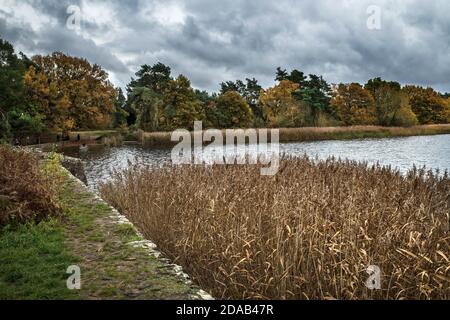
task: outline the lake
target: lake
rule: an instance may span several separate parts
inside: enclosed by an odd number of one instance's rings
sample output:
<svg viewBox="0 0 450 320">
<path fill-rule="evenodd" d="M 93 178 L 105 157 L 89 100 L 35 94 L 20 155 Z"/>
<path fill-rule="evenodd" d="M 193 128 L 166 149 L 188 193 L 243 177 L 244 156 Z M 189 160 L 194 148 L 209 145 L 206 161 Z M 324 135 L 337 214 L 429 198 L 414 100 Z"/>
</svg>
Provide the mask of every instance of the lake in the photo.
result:
<svg viewBox="0 0 450 320">
<path fill-rule="evenodd" d="M 414 166 L 421 167 L 426 166 L 427 168 L 438 169 L 442 172 L 446 170 L 450 171 L 450 135 L 437 135 L 433 136 L 421 136 L 380 139 L 368 139 L 337 141 L 326 141 L 287 143 L 280 144 L 280 151 L 290 155 L 301 156 L 306 154 L 311 157 L 318 157 L 323 160 L 331 156 L 360 161 L 366 161 L 371 164 L 378 162 L 382 165 L 387 165 L 405 172 Z M 87 179 L 90 187 L 94 190 L 100 182 L 109 180 L 111 169 L 125 169 L 129 162 L 156 165 L 170 164 L 171 149 L 154 149 L 146 148 L 136 145 L 127 145 L 115 148 L 96 148 L 84 153 L 69 150 L 66 154 L 84 159 Z M 247 150 L 253 150 L 252 146 L 247 146 Z"/>
</svg>

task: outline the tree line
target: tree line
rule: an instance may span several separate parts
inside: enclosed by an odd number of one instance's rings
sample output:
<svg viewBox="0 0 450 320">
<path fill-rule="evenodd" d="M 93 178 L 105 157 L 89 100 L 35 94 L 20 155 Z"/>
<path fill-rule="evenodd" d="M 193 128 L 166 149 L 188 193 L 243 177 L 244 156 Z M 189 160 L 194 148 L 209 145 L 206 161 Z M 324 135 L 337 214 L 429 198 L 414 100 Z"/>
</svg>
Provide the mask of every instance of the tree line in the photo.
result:
<svg viewBox="0 0 450 320">
<path fill-rule="evenodd" d="M 321 75 L 306 74 L 296 69 L 289 71 L 277 67 L 275 76 L 276 84 L 272 87 L 264 89 L 255 78 L 222 82 L 218 94 L 194 89 L 186 75 L 173 77 L 169 66 L 159 63 L 152 65 L 143 64 L 128 84 L 124 93 L 121 88 L 115 88 L 109 80 L 107 72 L 99 66 L 84 59 L 57 52 L 46 56 L 37 55 L 30 59 L 22 53 L 16 54 L 12 45 L 0 38 L 0 139 L 6 140 L 23 132 L 36 135 L 46 132 L 66 132 L 70 130 L 119 128 L 131 128 L 149 131 L 163 131 L 192 127 L 195 120 L 204 121 L 204 127 L 222 128 L 271 127 L 340 126 L 362 125 L 409 126 L 420 124 L 450 123 L 450 95 L 440 93 L 431 88 L 410 85 L 402 86 L 397 82 L 374 78 L 363 84 L 355 83 L 331 85 Z"/>
</svg>

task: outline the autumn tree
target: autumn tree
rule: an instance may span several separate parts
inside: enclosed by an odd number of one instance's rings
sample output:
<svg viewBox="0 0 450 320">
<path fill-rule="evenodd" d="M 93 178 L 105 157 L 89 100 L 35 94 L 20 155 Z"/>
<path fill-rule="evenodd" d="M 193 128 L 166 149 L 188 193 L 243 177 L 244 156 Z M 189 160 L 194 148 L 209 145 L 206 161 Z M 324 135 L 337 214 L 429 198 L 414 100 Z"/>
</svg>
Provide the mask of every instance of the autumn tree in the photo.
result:
<svg viewBox="0 0 450 320">
<path fill-rule="evenodd" d="M 366 90 L 370 91 L 374 98 L 377 112 L 377 120 L 378 124 L 384 126 L 388 126 L 393 125 L 394 117 L 398 112 L 403 105 L 403 114 L 405 111 L 403 104 L 407 103 L 407 98 L 401 91 L 401 85 L 397 82 L 386 81 L 379 78 L 370 79 L 364 87 Z"/>
<path fill-rule="evenodd" d="M 221 88 L 220 93 L 223 94 L 230 91 L 234 91 L 239 93 L 247 102 L 251 106 L 256 106 L 258 102 L 259 97 L 262 87 L 258 84 L 258 80 L 254 78 L 252 79 L 246 78 L 246 82 L 239 80 L 234 81 L 229 81 L 221 83 Z"/>
<path fill-rule="evenodd" d="M 409 99 L 404 94 L 401 101 L 400 106 L 396 111 L 393 116 L 392 120 L 391 125 L 396 126 L 408 127 L 413 126 L 418 124 L 418 121 L 416 116 L 414 112 L 413 112 L 409 103 Z"/>
<path fill-rule="evenodd" d="M 164 106 L 164 113 L 165 129 L 172 129 L 185 128 L 192 129 L 195 121 L 200 121 L 204 120 L 204 115 L 202 111 L 202 105 L 191 85 L 190 81 L 185 76 L 181 75 L 176 78 L 176 79 L 169 81 L 163 96 Z"/>
<path fill-rule="evenodd" d="M 337 118 L 346 126 L 353 125 L 372 125 L 376 123 L 376 111 L 375 102 L 370 92 L 357 83 L 353 83 L 349 84 L 339 84 L 335 91 L 333 93 L 333 97 L 331 101 L 331 105 Z"/>
<path fill-rule="evenodd" d="M 279 84 L 266 90 L 261 91 L 259 102 L 261 106 L 267 126 L 272 127 L 286 127 L 301 126 L 302 122 L 300 110 L 302 105 L 293 97 L 293 93 L 299 90 L 300 85 L 287 80 L 282 80 Z"/>
<path fill-rule="evenodd" d="M 252 110 L 257 126 L 261 125 L 263 122 L 263 113 L 258 103 L 262 87 L 258 84 L 258 80 L 254 78 L 246 78 L 244 82 L 241 80 L 222 82 L 221 87 L 220 94 L 225 94 L 226 92 L 233 91 L 238 92 L 246 101 Z"/>
<path fill-rule="evenodd" d="M 448 106 L 447 102 L 441 95 L 431 88 L 424 88 L 417 86 L 407 86 L 402 89 L 408 96 L 412 111 L 415 113 L 420 124 L 432 124 L 447 123 L 447 116 Z"/>
<path fill-rule="evenodd" d="M 210 115 L 211 123 L 217 128 L 247 128 L 252 126 L 254 120 L 252 111 L 245 99 L 238 93 L 234 91 L 229 91 L 217 97 L 216 101 L 213 105 L 209 115 Z"/>
<path fill-rule="evenodd" d="M 374 98 L 376 107 L 377 113 L 378 124 L 385 126 L 389 126 L 393 124 L 393 120 L 394 116 L 400 108 L 405 97 L 401 91 L 385 85 L 376 88 L 372 94 Z"/>
<path fill-rule="evenodd" d="M 323 114 L 328 114 L 332 111 L 330 109 L 331 89 L 330 85 L 325 80 L 322 76 L 311 74 L 307 77 L 304 73 L 296 69 L 292 70 L 289 74 L 286 70 L 277 67 L 276 77 L 276 81 L 288 80 L 299 85 L 300 89 L 294 92 L 294 97 L 303 104 L 306 104 L 310 110 L 311 124 L 315 126 L 319 126 L 319 120 Z"/>
<path fill-rule="evenodd" d="M 446 99 L 446 102 L 447 106 L 445 114 L 446 114 L 446 119 L 447 123 L 450 123 L 450 97 Z"/>
<path fill-rule="evenodd" d="M 100 66 L 91 64 L 85 59 L 70 56 L 57 52 L 47 56 L 36 56 L 31 59 L 37 67 L 31 66 L 24 77 L 30 100 L 38 106 L 41 114 L 45 117 L 45 122 L 49 128 L 66 131 L 75 128 L 103 128 L 111 125 L 111 116 L 114 111 L 115 90 L 108 80 L 108 75 Z"/>
</svg>

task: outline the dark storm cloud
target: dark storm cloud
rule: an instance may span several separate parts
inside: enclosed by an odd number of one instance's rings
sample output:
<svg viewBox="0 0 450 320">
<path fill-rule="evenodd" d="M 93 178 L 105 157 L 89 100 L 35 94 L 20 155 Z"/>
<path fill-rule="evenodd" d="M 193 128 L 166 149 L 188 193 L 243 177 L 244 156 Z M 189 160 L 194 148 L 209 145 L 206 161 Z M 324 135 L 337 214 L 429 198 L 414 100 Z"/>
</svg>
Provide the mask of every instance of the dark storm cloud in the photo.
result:
<svg viewBox="0 0 450 320">
<path fill-rule="evenodd" d="M 196 87 L 217 91 L 219 82 L 254 76 L 265 86 L 272 85 L 276 67 L 298 68 L 308 73 L 322 74 L 331 82 L 364 82 L 368 79 L 377 76 L 402 82 L 433 86 L 442 91 L 450 91 L 450 21 L 446 14 L 450 6 L 449 1 L 384 0 L 312 1 L 269 0 L 247 1 L 242 0 L 220 1 L 203 0 L 177 1 L 88 1 L 84 0 L 74 1 L 20 1 L 2 0 L 0 7 L 0 35 L 13 43 L 27 54 L 46 54 L 57 50 L 84 57 L 103 66 L 110 72 L 115 83 L 123 87 L 142 63 L 152 64 L 160 61 L 171 66 L 175 74 L 182 73 L 188 76 Z M 82 10 L 81 31 L 77 33 L 66 28 L 68 5 L 78 5 Z M 366 23 L 368 18 L 367 9 L 372 4 L 381 8 L 381 30 L 368 30 Z"/>
<path fill-rule="evenodd" d="M 0 7 L 0 36 L 12 42 L 26 53 L 29 52 L 33 54 L 45 54 L 58 51 L 77 56 L 85 57 L 92 62 L 100 64 L 105 68 L 113 72 L 125 74 L 129 72 L 128 68 L 116 57 L 112 54 L 110 49 L 106 47 L 98 46 L 90 39 L 78 35 L 73 31 L 66 28 L 67 14 L 66 10 L 70 3 L 69 1 L 58 2 L 60 6 L 52 4 L 47 1 L 29 1 L 28 3 L 38 10 L 32 14 L 36 13 L 51 17 L 56 21 L 50 23 L 46 21 L 44 26 L 35 31 L 33 26 L 36 22 L 32 20 L 19 23 L 9 23 L 14 17 L 14 13 L 7 13 Z"/>
<path fill-rule="evenodd" d="M 31 47 L 35 52 L 40 51 L 46 52 L 59 51 L 73 55 L 87 58 L 91 62 L 99 64 L 106 69 L 120 73 L 125 73 L 129 71 L 127 67 L 105 47 L 97 46 L 92 40 L 81 38 L 73 32 L 67 32 L 66 30 L 59 28 L 48 29 L 45 37 L 39 38 L 33 47 Z"/>
</svg>

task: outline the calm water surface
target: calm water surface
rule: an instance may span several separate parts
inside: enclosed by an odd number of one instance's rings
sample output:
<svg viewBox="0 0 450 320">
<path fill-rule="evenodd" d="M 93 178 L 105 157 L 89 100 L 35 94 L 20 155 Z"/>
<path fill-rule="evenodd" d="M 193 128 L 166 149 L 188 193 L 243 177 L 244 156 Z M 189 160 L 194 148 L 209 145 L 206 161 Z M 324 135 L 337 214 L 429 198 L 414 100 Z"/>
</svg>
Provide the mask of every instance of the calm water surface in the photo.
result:
<svg viewBox="0 0 450 320">
<path fill-rule="evenodd" d="M 400 138 L 378 139 L 365 139 L 345 141 L 327 141 L 292 143 L 280 144 L 280 152 L 292 155 L 301 156 L 305 154 L 309 156 L 324 159 L 332 156 L 360 161 L 366 161 L 371 164 L 378 162 L 383 165 L 387 165 L 405 172 L 414 165 L 420 167 L 424 166 L 442 171 L 450 170 L 450 135 L 437 135 L 435 136 L 423 136 Z M 161 165 L 170 162 L 170 149 L 150 149 L 132 145 L 115 148 L 101 148 L 82 153 L 76 151 L 66 152 L 70 155 L 82 158 L 85 162 L 87 179 L 91 188 L 95 190 L 99 183 L 109 179 L 111 170 L 116 169 L 125 169 L 130 161 L 144 164 Z"/>
</svg>

